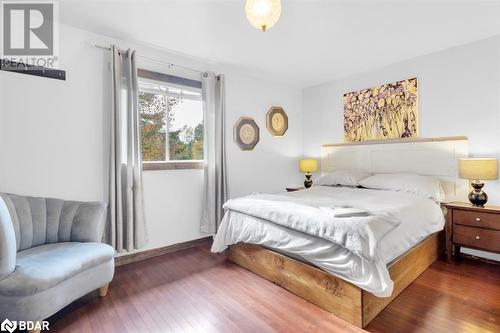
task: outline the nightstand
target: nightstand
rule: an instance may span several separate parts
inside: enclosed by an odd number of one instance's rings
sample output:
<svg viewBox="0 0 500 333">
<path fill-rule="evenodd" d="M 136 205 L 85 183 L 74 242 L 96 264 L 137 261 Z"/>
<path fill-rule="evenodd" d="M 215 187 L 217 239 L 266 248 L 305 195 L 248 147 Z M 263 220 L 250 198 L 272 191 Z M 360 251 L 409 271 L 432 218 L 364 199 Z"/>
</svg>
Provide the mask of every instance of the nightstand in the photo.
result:
<svg viewBox="0 0 500 333">
<path fill-rule="evenodd" d="M 496 206 L 477 207 L 464 203 L 449 203 L 444 205 L 447 209 L 446 220 L 446 241 L 447 259 L 450 263 L 452 254 L 454 247 L 455 256 L 458 258 L 460 254 L 460 247 L 466 247 L 491 252 L 500 253 L 500 207 Z"/>
<path fill-rule="evenodd" d="M 293 192 L 301 190 L 306 188 L 304 187 L 300 187 L 300 186 L 298 187 L 286 187 L 286 191 L 289 192 Z"/>
</svg>

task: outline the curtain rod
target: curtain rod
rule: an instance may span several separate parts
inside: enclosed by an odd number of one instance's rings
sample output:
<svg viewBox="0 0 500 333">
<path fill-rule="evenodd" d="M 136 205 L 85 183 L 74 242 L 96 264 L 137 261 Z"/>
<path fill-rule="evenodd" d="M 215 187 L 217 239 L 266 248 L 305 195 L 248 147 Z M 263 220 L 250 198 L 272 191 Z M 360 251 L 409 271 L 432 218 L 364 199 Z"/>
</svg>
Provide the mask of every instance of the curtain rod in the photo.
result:
<svg viewBox="0 0 500 333">
<path fill-rule="evenodd" d="M 142 59 L 151 61 L 163 64 L 168 66 L 169 68 L 176 67 L 180 68 L 194 72 L 202 74 L 204 74 L 204 72 L 188 67 L 180 65 L 176 65 L 172 63 L 167 62 L 151 58 L 138 55 L 137 57 Z M 101 46 L 103 45 L 92 44 L 93 47 L 109 51 L 111 51 L 111 47 Z M 117 51 L 122 54 L 126 54 L 128 50 L 124 50 L 120 49 Z"/>
</svg>

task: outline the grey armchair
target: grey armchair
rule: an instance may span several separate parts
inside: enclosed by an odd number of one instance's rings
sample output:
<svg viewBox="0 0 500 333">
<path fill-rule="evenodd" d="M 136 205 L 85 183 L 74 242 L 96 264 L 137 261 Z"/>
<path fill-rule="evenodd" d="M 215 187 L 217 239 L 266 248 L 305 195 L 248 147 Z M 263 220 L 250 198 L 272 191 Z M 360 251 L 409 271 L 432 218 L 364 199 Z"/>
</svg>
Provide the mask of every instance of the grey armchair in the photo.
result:
<svg viewBox="0 0 500 333">
<path fill-rule="evenodd" d="M 108 283 L 112 280 L 114 273 L 114 249 L 108 245 L 101 243 L 108 209 L 104 203 L 67 201 L 57 199 L 29 197 L 0 193 L 0 322 L 6 318 L 10 320 L 37 321 L 44 320 L 75 300 L 98 288 L 101 296 L 106 296 Z"/>
</svg>

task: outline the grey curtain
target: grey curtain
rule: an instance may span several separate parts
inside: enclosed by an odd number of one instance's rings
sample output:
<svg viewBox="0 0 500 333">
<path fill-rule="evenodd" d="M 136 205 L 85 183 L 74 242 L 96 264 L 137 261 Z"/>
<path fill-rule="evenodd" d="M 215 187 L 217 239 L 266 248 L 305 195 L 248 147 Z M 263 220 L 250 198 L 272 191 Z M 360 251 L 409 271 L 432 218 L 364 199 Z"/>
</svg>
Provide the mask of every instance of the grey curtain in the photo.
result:
<svg viewBox="0 0 500 333">
<path fill-rule="evenodd" d="M 112 103 L 110 119 L 111 124 L 109 182 L 109 209 L 110 215 L 107 236 L 108 243 L 114 247 L 118 252 L 128 251 L 142 247 L 147 240 L 147 234 L 144 216 L 142 184 L 142 166 L 140 136 L 140 125 L 138 99 L 138 87 L 135 51 L 128 50 L 124 53 L 115 46 L 111 46 L 112 97 Z"/>
<path fill-rule="evenodd" d="M 204 181 L 202 214 L 200 230 L 206 233 L 215 233 L 222 218 L 224 212 L 222 207 L 228 198 L 228 189 L 226 159 L 225 132 L 225 84 L 223 75 L 216 76 L 214 73 L 204 73 L 202 76 L 202 90 L 204 114 Z"/>
</svg>

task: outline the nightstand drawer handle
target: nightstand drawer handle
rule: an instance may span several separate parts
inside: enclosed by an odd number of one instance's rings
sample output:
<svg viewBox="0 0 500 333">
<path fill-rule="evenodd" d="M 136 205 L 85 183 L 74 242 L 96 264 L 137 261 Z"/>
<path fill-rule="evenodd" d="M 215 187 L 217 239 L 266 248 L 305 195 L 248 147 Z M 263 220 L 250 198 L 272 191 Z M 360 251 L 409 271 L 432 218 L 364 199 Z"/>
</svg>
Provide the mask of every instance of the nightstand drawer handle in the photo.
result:
<svg viewBox="0 0 500 333">
<path fill-rule="evenodd" d="M 480 236 L 475 236 L 475 239 L 478 240 L 480 239 Z"/>
<path fill-rule="evenodd" d="M 476 217 L 475 220 L 476 222 L 480 222 L 482 220 L 478 217 Z"/>
</svg>

